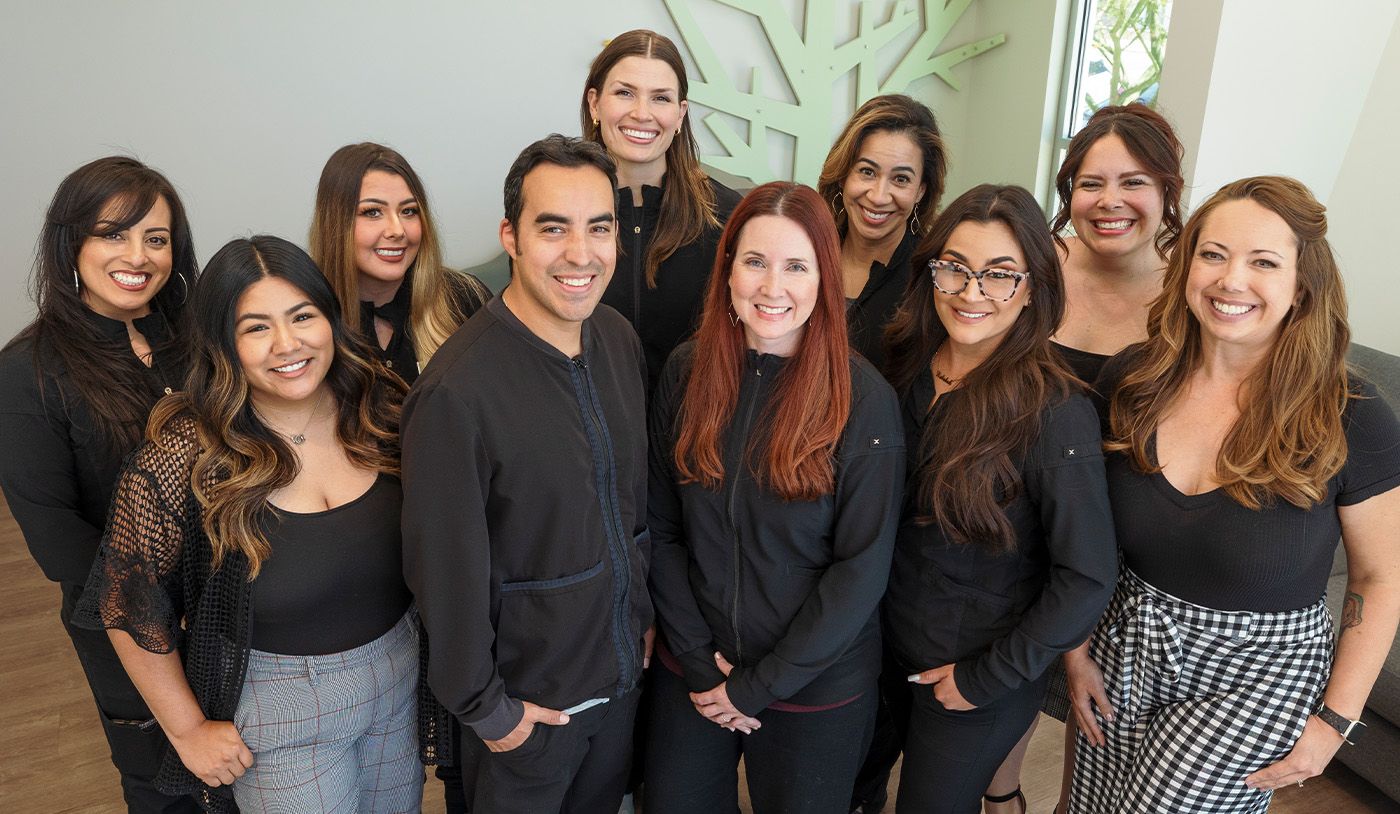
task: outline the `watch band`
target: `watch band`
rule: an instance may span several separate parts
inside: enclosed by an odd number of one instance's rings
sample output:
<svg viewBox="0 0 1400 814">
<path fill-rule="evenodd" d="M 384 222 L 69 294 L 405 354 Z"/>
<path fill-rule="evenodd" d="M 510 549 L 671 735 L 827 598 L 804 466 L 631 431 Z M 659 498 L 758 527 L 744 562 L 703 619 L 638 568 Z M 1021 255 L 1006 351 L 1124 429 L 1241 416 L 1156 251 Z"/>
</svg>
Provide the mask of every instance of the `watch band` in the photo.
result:
<svg viewBox="0 0 1400 814">
<path fill-rule="evenodd" d="M 1316 713 L 1317 717 L 1340 733 L 1346 742 L 1353 745 L 1360 741 L 1367 728 L 1365 724 L 1359 720 L 1352 720 L 1345 717 L 1323 704 Z"/>
</svg>

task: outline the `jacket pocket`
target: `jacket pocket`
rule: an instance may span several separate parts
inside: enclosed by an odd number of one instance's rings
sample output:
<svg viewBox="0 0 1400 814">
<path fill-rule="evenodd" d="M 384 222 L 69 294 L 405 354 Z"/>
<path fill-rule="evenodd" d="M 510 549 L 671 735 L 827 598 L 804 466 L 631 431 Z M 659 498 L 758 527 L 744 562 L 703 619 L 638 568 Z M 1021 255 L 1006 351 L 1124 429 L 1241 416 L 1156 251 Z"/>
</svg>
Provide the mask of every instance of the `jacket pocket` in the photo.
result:
<svg viewBox="0 0 1400 814">
<path fill-rule="evenodd" d="M 606 563 L 601 561 L 586 570 L 552 579 L 501 583 L 500 606 L 496 629 L 496 649 L 499 672 L 512 696 L 552 708 L 560 708 L 618 680 L 617 657 L 612 643 L 613 617 L 612 583 Z"/>
</svg>

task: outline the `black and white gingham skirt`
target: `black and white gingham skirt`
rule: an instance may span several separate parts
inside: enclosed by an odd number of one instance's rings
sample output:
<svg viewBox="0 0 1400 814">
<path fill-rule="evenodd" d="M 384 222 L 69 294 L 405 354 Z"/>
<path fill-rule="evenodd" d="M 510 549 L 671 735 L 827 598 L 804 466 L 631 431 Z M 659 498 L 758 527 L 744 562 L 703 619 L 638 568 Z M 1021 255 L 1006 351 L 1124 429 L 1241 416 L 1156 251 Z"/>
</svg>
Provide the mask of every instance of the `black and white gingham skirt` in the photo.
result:
<svg viewBox="0 0 1400 814">
<path fill-rule="evenodd" d="M 1102 670 L 1116 719 L 1111 723 L 1098 718 L 1108 744 L 1092 748 L 1080 733 L 1069 810 L 1073 814 L 1148 812 L 1264 812 L 1273 793 L 1245 787 L 1244 777 L 1288 755 L 1326 688 L 1333 655 L 1332 626 L 1324 600 L 1301 610 L 1275 613 L 1223 612 L 1190 603 L 1158 590 L 1124 567 L 1115 594 L 1090 643 L 1090 654 Z"/>
</svg>

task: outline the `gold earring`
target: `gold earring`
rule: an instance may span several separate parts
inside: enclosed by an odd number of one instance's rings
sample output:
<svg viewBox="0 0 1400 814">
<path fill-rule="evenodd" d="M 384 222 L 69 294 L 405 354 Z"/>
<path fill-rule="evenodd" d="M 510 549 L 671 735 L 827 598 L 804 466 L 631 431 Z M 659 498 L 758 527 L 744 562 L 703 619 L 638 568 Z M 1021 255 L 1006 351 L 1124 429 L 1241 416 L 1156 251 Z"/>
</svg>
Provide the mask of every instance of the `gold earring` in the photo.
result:
<svg viewBox="0 0 1400 814">
<path fill-rule="evenodd" d="M 599 125 L 599 120 L 597 119 L 592 119 L 592 124 L 596 129 Z"/>
</svg>

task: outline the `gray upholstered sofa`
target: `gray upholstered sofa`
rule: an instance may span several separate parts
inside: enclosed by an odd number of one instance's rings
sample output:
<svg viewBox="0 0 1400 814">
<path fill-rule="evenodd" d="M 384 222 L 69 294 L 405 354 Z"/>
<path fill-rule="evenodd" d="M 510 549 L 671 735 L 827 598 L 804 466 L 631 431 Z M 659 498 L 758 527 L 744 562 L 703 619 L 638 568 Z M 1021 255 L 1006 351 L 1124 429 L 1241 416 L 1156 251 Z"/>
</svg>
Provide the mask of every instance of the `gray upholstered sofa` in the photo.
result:
<svg viewBox="0 0 1400 814">
<path fill-rule="evenodd" d="M 1368 728 L 1364 741 L 1355 746 L 1343 745 L 1336 758 L 1395 800 L 1400 800 L 1400 644 L 1393 644 L 1361 718 Z M 1378 387 L 1393 409 L 1400 413 L 1400 358 L 1368 347 L 1353 344 L 1348 353 L 1348 360 Z M 1339 546 L 1328 588 L 1328 603 L 1335 621 L 1340 618 L 1340 607 L 1345 593 L 1346 575 L 1346 561 L 1343 549 Z"/>
</svg>

